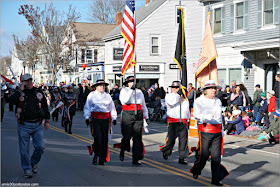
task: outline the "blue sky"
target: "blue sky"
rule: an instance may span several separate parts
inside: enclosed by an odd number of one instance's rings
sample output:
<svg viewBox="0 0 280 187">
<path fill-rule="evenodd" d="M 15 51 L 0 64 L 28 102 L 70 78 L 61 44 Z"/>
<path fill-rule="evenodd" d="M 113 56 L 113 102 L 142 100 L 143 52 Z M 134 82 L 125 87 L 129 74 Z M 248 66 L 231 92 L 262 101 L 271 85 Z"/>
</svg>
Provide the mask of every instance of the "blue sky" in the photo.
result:
<svg viewBox="0 0 280 187">
<path fill-rule="evenodd" d="M 70 4 L 76 7 L 77 12 L 80 12 L 81 16 L 80 22 L 89 22 L 88 18 L 88 6 L 93 2 L 86 0 L 68 1 L 56 0 L 31 0 L 27 1 L 19 0 L 15 1 L 11 0 L 0 0 L 0 10 L 1 14 L 0 16 L 1 20 L 0 24 L 1 34 L 1 45 L 0 56 L 10 56 L 10 51 L 13 51 L 14 44 L 12 36 L 13 34 L 17 35 L 21 39 L 25 39 L 30 32 L 30 28 L 24 16 L 18 14 L 18 10 L 21 5 L 28 4 L 32 4 L 33 6 L 37 6 L 41 8 L 47 3 L 53 2 L 54 7 L 59 10 L 66 12 Z M 145 0 L 136 0 L 136 9 L 145 4 Z"/>
</svg>

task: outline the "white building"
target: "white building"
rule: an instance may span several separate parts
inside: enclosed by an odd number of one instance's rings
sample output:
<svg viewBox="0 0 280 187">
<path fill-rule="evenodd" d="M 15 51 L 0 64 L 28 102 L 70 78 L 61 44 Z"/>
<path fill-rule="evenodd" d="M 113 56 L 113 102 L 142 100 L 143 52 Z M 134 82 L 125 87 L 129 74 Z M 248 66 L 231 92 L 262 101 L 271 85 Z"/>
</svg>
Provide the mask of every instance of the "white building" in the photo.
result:
<svg viewBox="0 0 280 187">
<path fill-rule="evenodd" d="M 173 61 L 178 32 L 177 15 L 177 10 L 179 6 L 179 1 L 167 0 L 155 0 L 157 1 L 152 1 L 143 6 L 136 11 L 136 53 L 137 59 L 136 72 L 136 76 L 140 81 L 140 85 L 148 88 L 157 81 L 166 90 L 173 81 L 179 79 L 178 73 L 179 71 Z M 194 83 L 193 63 L 198 62 L 201 45 L 204 26 L 203 15 L 203 11 L 204 7 L 200 5 L 198 1 L 182 1 L 181 7 L 184 8 L 184 19 L 186 43 L 188 78 L 188 83 Z M 123 47 L 124 45 L 124 40 L 121 34 L 121 24 L 104 37 L 106 54 L 105 57 L 105 80 L 112 85 L 115 82 L 119 84 L 123 82 L 124 77 L 119 77 L 121 73 Z M 131 68 L 125 73 L 125 77 L 133 74 Z"/>
<path fill-rule="evenodd" d="M 79 83 L 85 80 L 89 83 L 95 83 L 97 79 L 104 79 L 104 72 L 105 50 L 105 44 L 102 38 L 116 27 L 116 25 L 110 24 L 88 23 L 76 22 L 68 24 L 67 28 L 65 32 L 65 36 L 61 44 L 62 48 L 62 53 L 61 55 L 65 61 L 69 62 L 69 67 L 72 71 L 71 70 L 70 77 L 64 74 L 62 80 L 68 82 L 72 82 Z M 86 68 L 81 67 L 86 64 Z"/>
</svg>

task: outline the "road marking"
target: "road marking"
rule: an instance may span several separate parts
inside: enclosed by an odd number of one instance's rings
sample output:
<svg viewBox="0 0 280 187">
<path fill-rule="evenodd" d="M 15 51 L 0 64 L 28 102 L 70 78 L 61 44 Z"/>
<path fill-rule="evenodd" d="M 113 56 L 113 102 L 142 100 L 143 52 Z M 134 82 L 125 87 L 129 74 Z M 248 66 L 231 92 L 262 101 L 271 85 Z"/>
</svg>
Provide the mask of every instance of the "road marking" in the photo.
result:
<svg viewBox="0 0 280 187">
<path fill-rule="evenodd" d="M 211 181 L 211 180 L 205 177 L 201 176 L 199 176 L 199 179 L 195 179 L 192 177 L 192 173 L 176 168 L 159 162 L 146 158 L 144 158 L 141 162 L 151 166 L 170 173 L 180 176 L 199 183 L 203 184 L 207 186 L 214 186 L 210 183 Z M 92 144 L 93 142 L 94 141 L 87 138 L 77 134 L 70 134 L 66 133 L 63 129 L 50 125 L 50 127 L 51 129 L 64 134 L 72 137 L 82 141 L 88 143 Z M 109 146 L 109 150 L 114 153 L 119 154 L 119 151 L 115 151 L 117 150 L 111 146 Z M 127 157 L 132 159 L 132 153 L 127 152 L 125 155 Z M 230 186 L 225 184 L 224 184 L 224 186 Z M 204 182 L 207 181 L 209 182 Z"/>
</svg>

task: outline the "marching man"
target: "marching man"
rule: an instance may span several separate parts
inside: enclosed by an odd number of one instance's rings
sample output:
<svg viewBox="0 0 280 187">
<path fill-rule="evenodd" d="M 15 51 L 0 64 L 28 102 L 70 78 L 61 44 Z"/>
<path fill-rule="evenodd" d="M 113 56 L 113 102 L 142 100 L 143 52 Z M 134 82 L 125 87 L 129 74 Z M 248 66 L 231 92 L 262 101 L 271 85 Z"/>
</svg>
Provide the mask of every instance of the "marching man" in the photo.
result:
<svg viewBox="0 0 280 187">
<path fill-rule="evenodd" d="M 84 109 L 84 116 L 86 120 L 86 124 L 93 126 L 93 132 L 94 142 L 93 149 L 94 153 L 93 164 L 95 165 L 97 164 L 97 160 L 99 157 L 99 165 L 103 165 L 105 163 L 110 161 L 109 157 L 108 140 L 108 134 L 110 126 L 111 120 L 114 125 L 116 125 L 117 114 L 114 103 L 110 95 L 105 92 L 105 86 L 108 86 L 108 83 L 105 83 L 104 80 L 97 80 L 96 84 L 93 86 L 97 89 L 88 95 Z M 91 123 L 90 121 L 91 118 Z"/>
<path fill-rule="evenodd" d="M 68 91 L 63 94 L 63 98 L 62 99 L 64 102 L 64 119 L 63 124 L 65 128 L 65 132 L 68 132 L 68 134 L 72 134 L 71 127 L 72 129 L 73 117 L 76 112 L 76 95 L 73 91 L 73 87 L 70 83 L 67 87 Z"/>
<path fill-rule="evenodd" d="M 143 119 L 143 115 L 146 120 L 147 124 L 149 124 L 148 111 L 145 102 L 144 96 L 141 90 L 135 88 L 134 80 L 134 76 L 129 76 L 124 83 L 125 87 L 121 89 L 120 96 L 120 101 L 122 105 L 122 111 L 121 124 L 123 139 L 122 137 L 121 143 L 120 160 L 123 161 L 124 159 L 124 151 L 130 151 L 130 139 L 133 138 L 133 147 L 132 151 L 133 155 L 133 159 L 132 163 L 135 165 L 141 165 L 141 162 L 139 160 L 143 159 L 145 151 L 143 142 L 142 141 Z M 136 101 L 137 113 L 135 116 L 135 91 L 136 93 Z"/>
<path fill-rule="evenodd" d="M 229 174 L 225 167 L 221 164 L 222 142 L 222 132 L 221 134 L 222 126 L 222 106 L 221 101 L 217 98 L 215 96 L 217 89 L 221 87 L 217 85 L 214 80 L 210 80 L 205 82 L 203 89 L 203 93 L 200 97 L 195 100 L 194 105 L 194 109 L 193 113 L 194 117 L 198 122 L 199 140 L 197 151 L 196 160 L 193 166 L 190 171 L 195 179 L 197 179 L 205 165 L 208 159 L 211 153 L 211 160 L 212 184 L 219 186 L 223 186 L 221 180 L 225 178 Z"/>
<path fill-rule="evenodd" d="M 191 154 L 191 150 L 189 149 L 188 142 L 188 122 L 190 118 L 189 106 L 189 102 L 187 98 L 185 101 L 185 99 L 178 94 L 178 93 L 180 86 L 180 82 L 178 81 L 173 81 L 172 85 L 168 87 L 171 87 L 171 93 L 167 94 L 165 98 L 165 100 L 167 107 L 167 117 L 168 115 L 167 122 L 168 123 L 167 130 L 167 134 L 166 138 L 165 145 L 160 148 L 163 154 L 163 157 L 166 161 L 168 158 L 168 156 L 170 156 L 175 143 L 176 138 L 178 137 L 179 141 L 179 145 L 178 149 L 179 153 L 179 159 L 178 163 L 180 164 L 187 165 L 187 161 L 183 160 Z M 181 112 L 181 121 L 180 118 L 180 110 Z"/>
</svg>

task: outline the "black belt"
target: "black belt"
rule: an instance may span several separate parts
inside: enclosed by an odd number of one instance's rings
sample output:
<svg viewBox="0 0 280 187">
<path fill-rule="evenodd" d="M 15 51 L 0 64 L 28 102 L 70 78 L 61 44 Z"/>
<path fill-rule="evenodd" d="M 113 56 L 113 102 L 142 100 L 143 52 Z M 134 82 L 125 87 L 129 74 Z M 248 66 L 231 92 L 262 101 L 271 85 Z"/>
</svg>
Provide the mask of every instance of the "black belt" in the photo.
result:
<svg viewBox="0 0 280 187">
<path fill-rule="evenodd" d="M 24 122 L 35 123 L 39 121 L 39 119 L 34 119 L 36 120 L 24 120 Z"/>
</svg>

